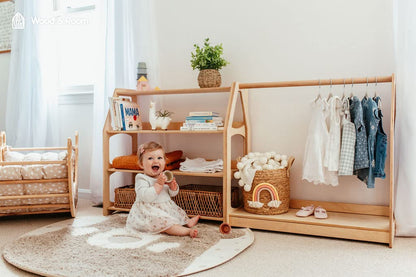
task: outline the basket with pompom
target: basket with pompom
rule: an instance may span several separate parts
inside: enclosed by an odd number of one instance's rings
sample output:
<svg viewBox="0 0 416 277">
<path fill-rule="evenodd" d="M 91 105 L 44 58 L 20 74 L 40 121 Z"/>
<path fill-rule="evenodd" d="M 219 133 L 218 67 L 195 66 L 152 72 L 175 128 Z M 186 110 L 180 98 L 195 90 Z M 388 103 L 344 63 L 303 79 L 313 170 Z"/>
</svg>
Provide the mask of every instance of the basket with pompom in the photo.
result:
<svg viewBox="0 0 416 277">
<path fill-rule="evenodd" d="M 290 169 L 294 161 L 294 157 L 289 157 L 272 152 L 260 153 L 250 153 L 238 161 L 237 166 L 239 171 L 235 172 L 234 177 L 239 179 L 239 185 L 243 187 L 243 194 L 244 210 L 253 214 L 272 215 L 280 214 L 288 212 L 290 199 L 290 184 L 289 180 L 290 174 Z"/>
</svg>

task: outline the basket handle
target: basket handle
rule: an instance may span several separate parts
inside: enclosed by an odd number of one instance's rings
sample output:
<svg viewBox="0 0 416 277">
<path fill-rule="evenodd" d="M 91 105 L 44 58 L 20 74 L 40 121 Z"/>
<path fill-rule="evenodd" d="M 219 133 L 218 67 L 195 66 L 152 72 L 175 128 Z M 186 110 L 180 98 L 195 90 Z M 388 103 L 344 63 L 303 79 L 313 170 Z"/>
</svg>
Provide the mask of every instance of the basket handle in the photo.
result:
<svg viewBox="0 0 416 277">
<path fill-rule="evenodd" d="M 290 177 L 290 169 L 295 159 L 292 155 L 291 157 L 289 157 L 287 169 L 286 175 L 287 173 L 287 177 Z"/>
</svg>

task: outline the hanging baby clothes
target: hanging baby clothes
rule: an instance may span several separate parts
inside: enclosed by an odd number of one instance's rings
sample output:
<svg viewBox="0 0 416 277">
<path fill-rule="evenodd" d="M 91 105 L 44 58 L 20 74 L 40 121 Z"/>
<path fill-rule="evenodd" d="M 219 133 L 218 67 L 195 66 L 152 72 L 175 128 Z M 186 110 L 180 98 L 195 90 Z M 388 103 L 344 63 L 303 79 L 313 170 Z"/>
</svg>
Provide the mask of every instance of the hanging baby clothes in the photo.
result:
<svg viewBox="0 0 416 277">
<path fill-rule="evenodd" d="M 387 136 L 385 132 L 384 131 L 382 124 L 382 117 L 383 117 L 381 109 L 381 99 L 378 95 L 377 97 L 373 98 L 376 103 L 378 107 L 378 116 L 380 120 L 378 126 L 376 137 L 375 150 L 375 166 L 374 175 L 375 177 L 384 179 L 386 175 L 384 170 L 385 166 L 385 162 L 387 153 Z"/>
<path fill-rule="evenodd" d="M 334 186 L 338 185 L 338 174 L 337 172 L 339 168 L 340 142 L 341 137 L 340 126 L 340 114 L 338 108 L 340 105 L 340 98 L 337 96 L 332 96 L 328 102 L 329 110 L 328 108 L 329 131 L 329 135 L 328 142 L 326 146 L 324 161 L 324 167 L 326 167 L 328 171 L 328 183 Z"/>
<path fill-rule="evenodd" d="M 371 97 L 365 97 L 362 99 L 363 117 L 367 135 L 367 141 L 368 157 L 370 162 L 368 168 L 358 170 L 357 175 L 358 178 L 367 184 L 367 188 L 374 188 L 375 182 L 374 169 L 375 171 L 375 158 L 374 154 L 376 137 L 379 121 L 377 104 Z"/>
<path fill-rule="evenodd" d="M 354 160 L 355 148 L 356 137 L 355 126 L 351 121 L 350 113 L 349 108 L 349 101 L 347 98 L 343 98 L 342 105 L 342 134 L 340 155 L 339 168 L 338 175 L 342 176 L 343 175 L 353 175 Z"/>
<path fill-rule="evenodd" d="M 362 107 L 361 102 L 356 96 L 350 98 L 350 109 L 351 119 L 355 126 L 356 134 L 356 139 L 354 159 L 354 174 L 356 174 L 359 169 L 365 168 L 369 168 L 368 150 L 367 143 L 368 145 L 367 138 L 365 127 L 363 120 L 363 111 Z"/>
<path fill-rule="evenodd" d="M 319 98 L 312 105 L 312 109 L 311 118 L 307 135 L 304 155 L 302 179 L 306 180 L 315 184 L 331 184 L 332 178 L 323 164 L 327 144 L 329 139 L 329 135 L 326 123 L 326 119 L 328 107 L 326 100 Z"/>
</svg>

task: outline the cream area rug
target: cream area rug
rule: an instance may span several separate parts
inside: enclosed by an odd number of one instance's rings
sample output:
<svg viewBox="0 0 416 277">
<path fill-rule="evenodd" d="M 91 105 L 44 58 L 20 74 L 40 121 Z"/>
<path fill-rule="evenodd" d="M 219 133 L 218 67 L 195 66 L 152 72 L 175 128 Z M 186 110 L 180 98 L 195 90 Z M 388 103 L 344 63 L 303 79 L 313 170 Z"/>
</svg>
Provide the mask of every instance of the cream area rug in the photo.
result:
<svg viewBox="0 0 416 277">
<path fill-rule="evenodd" d="M 137 237 L 128 236 L 124 228 L 127 214 L 116 214 L 108 217 L 99 216 L 83 217 L 67 220 L 49 225 L 25 234 L 13 242 L 5 246 L 3 256 L 5 260 L 17 267 L 30 272 L 46 276 L 181 276 L 205 270 L 221 264 L 231 259 L 251 245 L 255 239 L 250 229 L 239 229 L 233 228 L 231 234 L 223 235 L 219 232 L 218 223 L 209 222 L 197 224 L 199 234 L 197 238 L 171 236 L 163 234 L 143 234 Z"/>
</svg>

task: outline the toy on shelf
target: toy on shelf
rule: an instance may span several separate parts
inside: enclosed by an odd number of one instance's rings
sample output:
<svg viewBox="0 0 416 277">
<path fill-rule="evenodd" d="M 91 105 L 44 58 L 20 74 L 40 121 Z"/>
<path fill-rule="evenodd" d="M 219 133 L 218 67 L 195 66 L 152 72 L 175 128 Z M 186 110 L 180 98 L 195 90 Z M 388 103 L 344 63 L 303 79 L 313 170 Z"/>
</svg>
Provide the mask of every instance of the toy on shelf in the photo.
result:
<svg viewBox="0 0 416 277">
<path fill-rule="evenodd" d="M 171 116 L 172 112 L 164 111 L 160 111 L 156 112 L 155 106 L 155 102 L 151 101 L 150 103 L 149 112 L 149 121 L 152 130 L 156 130 L 159 127 L 164 130 L 167 130 L 167 128 L 170 123 L 171 119 L 170 114 Z"/>
</svg>

